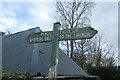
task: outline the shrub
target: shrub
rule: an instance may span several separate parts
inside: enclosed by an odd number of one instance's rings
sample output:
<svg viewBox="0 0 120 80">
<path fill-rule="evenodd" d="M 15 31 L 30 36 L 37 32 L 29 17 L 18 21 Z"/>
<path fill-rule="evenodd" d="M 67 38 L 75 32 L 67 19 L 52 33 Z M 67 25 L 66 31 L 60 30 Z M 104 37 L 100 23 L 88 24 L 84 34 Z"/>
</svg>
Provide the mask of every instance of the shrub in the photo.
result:
<svg viewBox="0 0 120 80">
<path fill-rule="evenodd" d="M 2 75 L 2 80 L 32 80 L 32 75 L 30 73 L 24 72 L 15 72 L 10 70 L 4 69 L 3 68 Z"/>
<path fill-rule="evenodd" d="M 101 80 L 120 80 L 120 68 L 118 68 L 114 66 L 98 66 L 92 67 L 88 66 L 90 67 L 86 69 L 89 69 L 87 70 L 89 74 L 95 76 L 99 76 Z"/>
</svg>

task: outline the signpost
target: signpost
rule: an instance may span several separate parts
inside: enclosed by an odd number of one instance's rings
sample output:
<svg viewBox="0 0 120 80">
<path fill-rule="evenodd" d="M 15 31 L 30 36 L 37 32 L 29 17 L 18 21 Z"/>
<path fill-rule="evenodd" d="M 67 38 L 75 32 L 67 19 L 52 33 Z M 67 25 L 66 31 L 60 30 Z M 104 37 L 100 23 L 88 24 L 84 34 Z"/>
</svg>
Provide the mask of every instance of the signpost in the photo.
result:
<svg viewBox="0 0 120 80">
<path fill-rule="evenodd" d="M 66 40 L 71 40 L 86 39 L 90 39 L 99 31 L 92 29 L 94 28 L 89 27 L 85 27 L 83 28 L 79 28 L 67 29 L 59 30 L 59 35 L 58 39 L 59 41 Z M 52 37 L 53 31 L 47 31 L 45 32 L 31 33 L 28 37 L 28 39 L 27 37 L 28 42 L 32 43 L 47 42 L 51 42 L 52 40 L 53 35 Z"/>
<path fill-rule="evenodd" d="M 58 39 L 59 33 L 59 29 L 61 24 L 58 22 L 56 23 L 54 23 L 53 34 L 52 38 L 53 36 L 52 41 L 52 47 L 51 60 L 49 71 L 49 79 L 52 80 L 56 80 L 57 78 L 57 69 L 58 61 L 58 57 L 59 53 L 58 55 L 59 51 L 59 43 Z"/>
<path fill-rule="evenodd" d="M 53 31 L 49 31 L 36 33 L 32 33 L 27 37 L 27 41 L 31 43 L 36 43 L 47 42 L 51 42 L 52 40 L 52 46 L 51 61 L 49 71 L 49 78 L 53 80 L 56 80 L 57 78 L 57 68 L 58 62 L 59 46 L 59 41 L 67 40 L 71 40 L 86 39 L 90 39 L 96 34 L 97 34 L 98 31 L 92 28 L 92 27 L 76 28 L 59 30 L 59 27 L 62 25 L 58 22 L 54 23 Z"/>
</svg>

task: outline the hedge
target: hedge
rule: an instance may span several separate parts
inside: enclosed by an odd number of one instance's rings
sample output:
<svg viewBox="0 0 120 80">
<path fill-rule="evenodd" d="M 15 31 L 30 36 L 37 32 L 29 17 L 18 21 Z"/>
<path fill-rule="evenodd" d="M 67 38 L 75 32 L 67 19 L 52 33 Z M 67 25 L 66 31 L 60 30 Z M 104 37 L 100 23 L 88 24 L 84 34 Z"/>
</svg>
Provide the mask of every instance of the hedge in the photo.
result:
<svg viewBox="0 0 120 80">
<path fill-rule="evenodd" d="M 97 66 L 95 67 L 88 67 L 87 70 L 90 75 L 95 76 L 99 76 L 101 80 L 120 80 L 120 68 L 119 68 L 115 66 Z"/>
</svg>

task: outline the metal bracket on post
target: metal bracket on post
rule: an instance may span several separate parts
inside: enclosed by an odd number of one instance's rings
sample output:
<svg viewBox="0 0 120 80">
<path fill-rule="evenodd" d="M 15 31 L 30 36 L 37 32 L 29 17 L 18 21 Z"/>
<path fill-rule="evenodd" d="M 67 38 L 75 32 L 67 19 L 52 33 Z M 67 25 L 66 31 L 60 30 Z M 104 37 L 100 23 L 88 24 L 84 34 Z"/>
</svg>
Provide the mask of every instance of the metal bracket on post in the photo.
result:
<svg viewBox="0 0 120 80">
<path fill-rule="evenodd" d="M 52 48 L 51 59 L 49 71 L 49 77 L 48 75 L 49 79 L 50 80 L 57 80 L 57 70 L 58 62 L 59 48 L 59 40 L 58 42 L 59 36 L 59 29 L 61 25 L 59 22 L 55 22 L 57 23 L 54 23 L 53 31 L 52 42 Z"/>
</svg>

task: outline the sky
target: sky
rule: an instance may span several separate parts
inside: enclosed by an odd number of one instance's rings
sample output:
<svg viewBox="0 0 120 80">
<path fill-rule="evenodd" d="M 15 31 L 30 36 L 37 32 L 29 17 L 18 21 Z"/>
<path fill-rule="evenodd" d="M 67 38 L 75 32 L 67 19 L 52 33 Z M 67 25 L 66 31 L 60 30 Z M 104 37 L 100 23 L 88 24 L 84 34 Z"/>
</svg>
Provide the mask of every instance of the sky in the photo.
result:
<svg viewBox="0 0 120 80">
<path fill-rule="evenodd" d="M 40 3 L 24 2 L 2 2 L 4 3 L 0 3 L 0 7 L 2 11 L 0 11 L 1 12 L 3 12 L 0 15 L 0 30 L 4 31 L 8 30 L 13 33 L 14 33 L 28 29 L 35 27 L 39 27 L 38 26 L 42 29 L 40 30 L 49 30 L 51 29 L 52 31 L 52 26 L 54 19 L 54 15 L 55 11 L 54 7 L 52 4 L 54 3 L 42 3 L 44 2 Z M 50 10 L 53 9 L 54 9 L 54 10 Z"/>
<path fill-rule="evenodd" d="M 103 37 L 106 43 L 107 43 L 112 46 L 113 46 L 113 48 L 117 50 L 118 46 L 118 3 L 116 2 L 97 2 L 96 5 L 92 11 L 92 15 L 93 15 L 91 18 L 91 24 L 93 27 L 97 29 L 100 35 L 103 35 Z"/>
<path fill-rule="evenodd" d="M 53 2 L 0 2 L 0 31 L 6 32 L 9 31 L 12 33 L 14 33 L 29 29 L 39 26 L 41 30 L 46 31 L 52 30 L 53 28 L 53 23 L 57 21 L 59 21 L 59 17 L 57 13 L 56 12 L 55 3 Z M 116 51 L 117 51 L 118 45 L 118 3 L 116 2 L 95 2 L 95 4 L 96 4 L 92 10 L 92 16 L 90 17 L 91 21 L 91 26 L 97 30 L 98 30 L 98 34 L 103 35 L 104 41 L 110 45 L 113 46 Z"/>
</svg>

